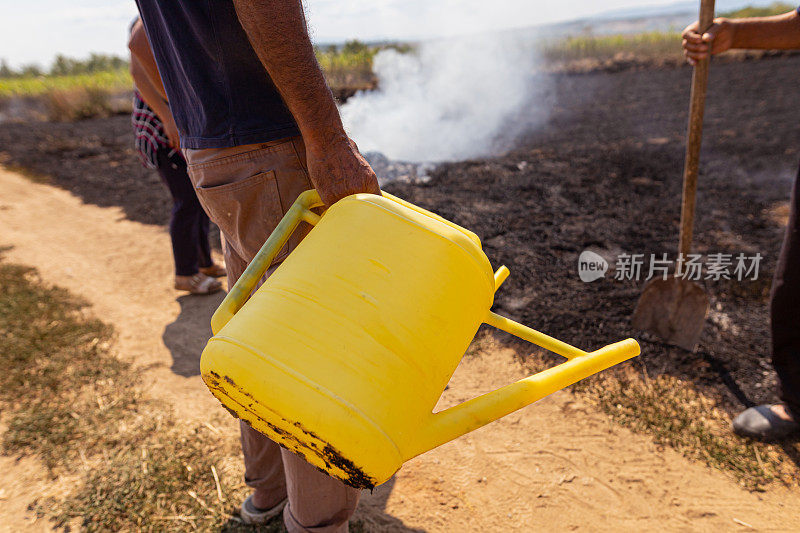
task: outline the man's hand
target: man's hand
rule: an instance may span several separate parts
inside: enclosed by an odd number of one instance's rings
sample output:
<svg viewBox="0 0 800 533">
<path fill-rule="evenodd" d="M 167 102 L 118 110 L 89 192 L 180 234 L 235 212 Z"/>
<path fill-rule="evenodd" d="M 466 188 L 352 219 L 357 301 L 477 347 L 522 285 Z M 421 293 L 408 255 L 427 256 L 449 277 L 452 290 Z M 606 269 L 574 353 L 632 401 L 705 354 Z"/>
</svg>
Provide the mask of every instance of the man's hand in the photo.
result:
<svg viewBox="0 0 800 533">
<path fill-rule="evenodd" d="M 777 50 L 800 49 L 800 16 L 796 9 L 780 15 L 740 19 L 717 18 L 709 29 L 703 35 L 699 33 L 697 22 L 687 27 L 683 33 L 683 49 L 688 62 L 693 65 L 699 61 L 731 49 L 744 49 Z"/>
<path fill-rule="evenodd" d="M 682 44 L 687 61 L 692 65 L 713 55 L 722 53 L 732 48 L 734 40 L 734 30 L 735 26 L 728 19 L 722 18 L 717 18 L 709 29 L 703 34 L 699 34 L 698 22 L 693 23 L 686 28 L 682 35 L 683 39 Z"/>
<path fill-rule="evenodd" d="M 296 121 L 305 143 L 310 178 L 322 199 L 328 206 L 345 196 L 361 192 L 381 194 L 374 173 L 353 142 L 347 137 L 335 102 L 316 59 L 308 33 L 301 0 L 233 0 L 237 15 L 254 49 Z"/>
<path fill-rule="evenodd" d="M 310 176 L 323 202 L 328 206 L 345 197 L 353 194 L 365 192 L 380 195 L 381 193 L 376 176 L 369 164 L 359 152 L 355 142 L 343 135 L 322 149 L 307 147 L 307 162 Z"/>
</svg>

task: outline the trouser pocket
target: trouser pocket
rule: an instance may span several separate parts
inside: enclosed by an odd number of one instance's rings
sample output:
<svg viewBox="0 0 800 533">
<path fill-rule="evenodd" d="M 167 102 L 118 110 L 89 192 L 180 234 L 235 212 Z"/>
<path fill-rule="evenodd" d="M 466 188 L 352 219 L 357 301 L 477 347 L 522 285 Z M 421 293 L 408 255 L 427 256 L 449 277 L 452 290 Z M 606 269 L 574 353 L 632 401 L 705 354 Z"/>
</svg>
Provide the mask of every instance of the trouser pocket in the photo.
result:
<svg viewBox="0 0 800 533">
<path fill-rule="evenodd" d="M 248 178 L 230 183 L 212 186 L 200 186 L 196 188 L 198 197 L 212 220 L 217 224 L 224 235 L 227 244 L 247 263 L 251 262 L 263 244 L 281 220 L 283 213 L 278 186 L 274 170 L 258 173 Z M 283 260 L 288 254 L 288 246 L 285 246 L 276 257 L 274 263 Z"/>
</svg>

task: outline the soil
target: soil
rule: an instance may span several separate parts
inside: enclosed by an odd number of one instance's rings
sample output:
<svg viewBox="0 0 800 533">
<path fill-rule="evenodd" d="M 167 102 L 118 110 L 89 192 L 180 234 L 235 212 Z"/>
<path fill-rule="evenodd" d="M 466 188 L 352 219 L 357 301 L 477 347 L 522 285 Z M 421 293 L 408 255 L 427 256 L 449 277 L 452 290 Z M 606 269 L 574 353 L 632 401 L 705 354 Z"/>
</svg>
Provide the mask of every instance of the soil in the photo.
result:
<svg viewBox="0 0 800 533">
<path fill-rule="evenodd" d="M 497 296 L 495 310 L 589 350 L 631 335 L 642 341 L 643 355 L 637 362 L 648 374 L 670 373 L 693 381 L 731 413 L 747 405 L 775 399 L 775 377 L 768 363 L 769 342 L 767 296 L 785 222 L 787 199 L 797 161 L 796 139 L 800 129 L 795 90 L 800 57 L 792 56 L 713 66 L 699 188 L 695 249 L 702 253 L 760 253 L 764 257 L 758 282 L 706 281 L 713 308 L 695 355 L 631 329 L 629 318 L 644 283 L 605 279 L 586 285 L 577 277 L 577 255 L 587 247 L 613 260 L 619 253 L 675 254 L 690 68 L 555 75 L 546 106 L 553 108 L 547 126 L 526 134 L 514 150 L 500 157 L 440 165 L 426 184 L 393 183 L 385 189 L 476 231 L 494 265 L 506 264 L 513 272 Z M 764 494 L 746 492 L 726 476 L 653 445 L 649 439 L 609 425 L 605 416 L 561 393 L 409 463 L 394 480 L 365 496 L 358 516 L 381 530 L 524 530 L 539 522 L 553 529 L 731 529 L 749 524 L 760 529 L 797 529 L 796 494 L 775 486 Z M 45 278 L 89 299 L 97 315 L 117 328 L 119 354 L 136 359 L 152 381 L 152 394 L 175 406 L 180 416 L 200 421 L 221 409 L 198 379 L 198 356 L 208 334 L 208 318 L 222 297 L 181 297 L 171 289 L 171 259 L 165 230 L 170 202 L 156 175 L 143 170 L 135 159 L 127 117 L 113 117 L 68 124 L 0 124 L 0 151 L 6 166 L 20 168 L 50 184 L 34 184 L 11 171 L 0 172 L 0 243 L 13 245 L 9 259 L 38 267 Z M 462 400 L 522 375 L 521 349 L 502 335 L 494 352 L 465 360 L 447 392 L 448 401 Z M 511 120 L 524 127 L 526 112 Z"/>
</svg>

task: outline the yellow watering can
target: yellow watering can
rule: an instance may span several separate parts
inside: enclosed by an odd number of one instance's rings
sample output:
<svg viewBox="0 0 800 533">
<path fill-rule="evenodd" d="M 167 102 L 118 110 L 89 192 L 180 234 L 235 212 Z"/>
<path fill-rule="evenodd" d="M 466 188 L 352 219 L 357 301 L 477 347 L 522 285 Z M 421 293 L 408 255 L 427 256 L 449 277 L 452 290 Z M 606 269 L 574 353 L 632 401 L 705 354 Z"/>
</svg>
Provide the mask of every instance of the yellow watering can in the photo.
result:
<svg viewBox="0 0 800 533">
<path fill-rule="evenodd" d="M 230 411 L 264 434 L 327 473 L 356 488 L 371 488 L 389 479 L 405 461 L 534 402 L 577 381 L 640 354 L 638 343 L 630 338 L 589 353 L 491 312 L 495 292 L 510 272 L 503 266 L 494 274 L 476 235 L 444 219 L 390 195 L 357 194 L 336 202 L 321 218 L 310 209 L 323 205 L 314 189 L 301 194 L 212 317 L 212 336 L 200 359 L 202 376 L 209 389 Z M 566 357 L 567 362 L 436 414 L 433 409 L 481 323 L 486 323 Z M 256 285 L 301 220 L 316 226 L 252 296 Z"/>
</svg>

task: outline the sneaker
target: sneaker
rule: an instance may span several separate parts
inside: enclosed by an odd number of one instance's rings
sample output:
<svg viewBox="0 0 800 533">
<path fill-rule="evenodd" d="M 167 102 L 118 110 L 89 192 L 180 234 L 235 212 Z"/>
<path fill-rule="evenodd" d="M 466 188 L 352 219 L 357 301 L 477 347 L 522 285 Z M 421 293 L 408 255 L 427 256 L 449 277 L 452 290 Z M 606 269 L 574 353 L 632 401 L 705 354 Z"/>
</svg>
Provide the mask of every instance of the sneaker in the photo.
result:
<svg viewBox="0 0 800 533">
<path fill-rule="evenodd" d="M 773 412 L 770 405 L 759 405 L 761 406 L 751 407 L 740 414 L 732 421 L 733 431 L 737 434 L 743 436 L 766 441 L 777 440 L 787 437 L 800 430 L 800 424 L 796 421 L 783 419 Z"/>
<path fill-rule="evenodd" d="M 178 290 L 188 291 L 192 294 L 201 295 L 207 295 L 217 292 L 222 289 L 222 284 L 217 280 L 199 272 L 192 276 L 176 276 L 174 288 Z"/>
<path fill-rule="evenodd" d="M 207 267 L 200 267 L 198 271 L 208 276 L 217 278 L 226 276 L 227 274 L 225 265 L 213 264 Z"/>
<path fill-rule="evenodd" d="M 240 517 L 243 523 L 249 525 L 264 525 L 281 513 L 287 503 L 288 499 L 285 499 L 272 508 L 264 510 L 258 508 L 252 503 L 252 494 L 243 501 L 240 510 Z"/>
</svg>

